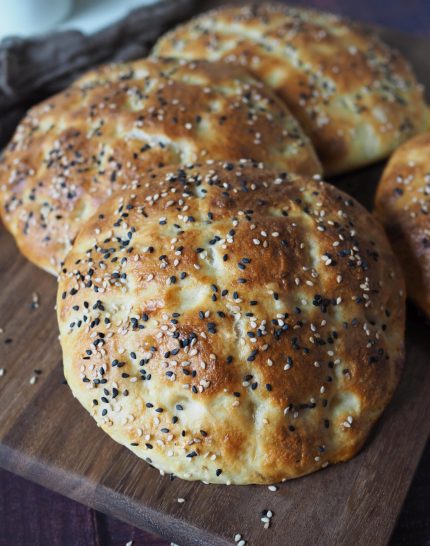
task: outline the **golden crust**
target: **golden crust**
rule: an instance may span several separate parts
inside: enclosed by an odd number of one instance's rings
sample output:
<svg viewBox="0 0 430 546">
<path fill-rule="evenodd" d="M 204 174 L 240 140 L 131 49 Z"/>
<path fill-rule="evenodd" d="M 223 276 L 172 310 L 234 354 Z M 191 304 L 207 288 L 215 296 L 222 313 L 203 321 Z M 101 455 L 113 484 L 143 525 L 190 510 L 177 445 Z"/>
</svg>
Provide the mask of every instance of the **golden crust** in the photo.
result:
<svg viewBox="0 0 430 546">
<path fill-rule="evenodd" d="M 133 179 L 143 169 L 160 165 L 185 163 L 207 158 L 231 160 L 246 158 L 262 161 L 282 169 L 312 174 L 322 171 L 311 145 L 287 109 L 272 92 L 239 68 L 218 64 L 172 60 L 147 59 L 125 64 L 109 65 L 87 74 L 65 91 L 30 110 L 27 116 L 19 126 L 0 163 L 0 201 L 2 217 L 6 226 L 14 235 L 23 254 L 37 265 L 53 273 L 57 273 L 79 227 L 112 192 Z"/>
<path fill-rule="evenodd" d="M 399 147 L 388 162 L 378 186 L 375 198 L 375 213 L 385 226 L 388 236 L 404 270 L 408 295 L 425 314 L 430 318 L 430 152 L 430 133 L 415 137 Z"/>
<path fill-rule="evenodd" d="M 160 469 L 186 479 L 220 483 L 270 483 L 299 476 L 352 457 L 362 445 L 370 429 L 390 399 L 398 381 L 403 359 L 405 306 L 402 274 L 380 225 L 359 203 L 332 186 L 313 179 L 263 169 L 249 162 L 220 163 L 149 171 L 120 195 L 116 193 L 81 229 L 60 276 L 57 308 L 66 379 L 76 397 L 109 435 Z"/>
<path fill-rule="evenodd" d="M 153 50 L 157 55 L 193 59 L 222 60 L 244 66 L 275 90 L 290 108 L 310 137 L 322 162 L 326 174 L 341 173 L 382 159 L 408 138 L 427 129 L 430 122 L 421 87 L 418 83 L 409 64 L 398 52 L 391 49 L 375 36 L 365 32 L 347 20 L 331 14 L 273 3 L 262 3 L 238 7 L 223 7 L 200 16 L 180 26 L 160 39 Z"/>
</svg>

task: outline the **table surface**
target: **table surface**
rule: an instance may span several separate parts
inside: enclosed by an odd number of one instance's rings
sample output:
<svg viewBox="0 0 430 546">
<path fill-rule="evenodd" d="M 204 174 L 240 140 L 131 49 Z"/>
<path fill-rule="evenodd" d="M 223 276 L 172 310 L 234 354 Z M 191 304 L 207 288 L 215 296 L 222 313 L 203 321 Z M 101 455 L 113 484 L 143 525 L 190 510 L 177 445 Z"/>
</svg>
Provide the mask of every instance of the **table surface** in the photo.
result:
<svg viewBox="0 0 430 546">
<path fill-rule="evenodd" d="M 4 471 L 0 471 L 0 521 L 2 525 L 0 536 L 0 545 L 15 545 L 86 546 L 120 546 L 133 541 L 133 545 L 156 546 L 168 546 L 164 540 L 97 512 Z M 391 2 L 372 0 L 294 0 L 295 4 L 317 7 L 348 15 L 353 18 L 369 23 L 430 36 L 430 0 L 389 0 Z M 430 546 L 430 518 L 428 512 L 430 501 L 430 443 L 426 449 L 392 538 L 390 546 Z"/>
</svg>

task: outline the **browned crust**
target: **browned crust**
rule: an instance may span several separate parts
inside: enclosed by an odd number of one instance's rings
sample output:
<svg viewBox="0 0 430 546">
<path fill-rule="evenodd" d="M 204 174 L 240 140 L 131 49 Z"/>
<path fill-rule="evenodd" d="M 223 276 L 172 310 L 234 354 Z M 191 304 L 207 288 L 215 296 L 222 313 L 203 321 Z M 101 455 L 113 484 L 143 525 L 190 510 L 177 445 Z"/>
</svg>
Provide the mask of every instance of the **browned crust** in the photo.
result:
<svg viewBox="0 0 430 546">
<path fill-rule="evenodd" d="M 231 160 L 250 158 L 270 164 L 279 168 L 313 175 L 322 171 L 311 145 L 287 109 L 275 95 L 241 69 L 215 63 L 146 59 L 126 64 L 109 65 L 87 74 L 65 91 L 31 109 L 15 133 L 0 162 L 0 209 L 4 223 L 14 236 L 23 254 L 37 265 L 56 274 L 80 226 L 112 192 L 133 179 L 144 169 L 161 165 L 185 163 L 208 158 Z"/>
<path fill-rule="evenodd" d="M 221 60 L 244 66 L 275 90 L 295 115 L 311 139 L 323 164 L 325 174 L 341 173 L 376 161 L 385 157 L 403 141 L 429 127 L 429 114 L 425 104 L 422 86 L 418 85 L 411 67 L 399 52 L 390 48 L 374 35 L 366 32 L 346 19 L 327 13 L 273 3 L 261 2 L 240 7 L 234 6 L 223 7 L 197 17 L 173 30 L 160 39 L 153 50 L 157 55 L 196 59 Z"/>
<path fill-rule="evenodd" d="M 406 279 L 408 295 L 425 314 L 430 317 L 430 200 L 430 132 L 414 138 L 402 145 L 393 155 L 385 169 L 377 190 L 375 201 L 375 213 L 385 226 L 393 248 L 401 263 Z"/>
<path fill-rule="evenodd" d="M 332 186 L 307 178 L 283 175 L 246 162 L 242 164 L 218 163 L 181 169 L 171 168 L 151 171 L 123 193 L 112 197 L 82 228 L 60 276 L 57 306 L 66 378 L 74 394 L 107 433 L 162 470 L 187 478 L 222 483 L 268 483 L 299 476 L 354 456 L 395 390 L 403 361 L 405 306 L 402 273 L 379 223 L 353 199 Z"/>
</svg>

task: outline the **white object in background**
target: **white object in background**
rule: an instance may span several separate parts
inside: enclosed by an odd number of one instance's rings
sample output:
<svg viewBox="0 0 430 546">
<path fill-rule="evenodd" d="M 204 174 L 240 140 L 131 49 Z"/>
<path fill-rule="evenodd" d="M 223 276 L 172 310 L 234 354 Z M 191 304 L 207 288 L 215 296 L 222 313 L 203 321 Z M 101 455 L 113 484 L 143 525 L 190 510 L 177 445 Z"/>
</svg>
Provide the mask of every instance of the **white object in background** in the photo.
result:
<svg viewBox="0 0 430 546">
<path fill-rule="evenodd" d="M 145 5 L 154 4 L 160 0 L 75 0 L 75 8 L 68 18 L 59 25 L 58 30 L 72 29 L 81 31 L 85 33 L 94 33 L 126 16 L 131 10 Z"/>
<path fill-rule="evenodd" d="M 70 12 L 73 4 L 73 0 L 0 0 L 0 37 L 15 35 L 25 35 L 40 34 L 51 30 L 60 22 L 65 19 Z"/>
<path fill-rule="evenodd" d="M 146 5 L 154 4 L 160 0 L 0 0 L 0 39 L 11 35 L 25 37 L 42 34 L 50 31 L 77 30 L 90 34 L 96 32 L 126 16 L 130 10 Z"/>
</svg>

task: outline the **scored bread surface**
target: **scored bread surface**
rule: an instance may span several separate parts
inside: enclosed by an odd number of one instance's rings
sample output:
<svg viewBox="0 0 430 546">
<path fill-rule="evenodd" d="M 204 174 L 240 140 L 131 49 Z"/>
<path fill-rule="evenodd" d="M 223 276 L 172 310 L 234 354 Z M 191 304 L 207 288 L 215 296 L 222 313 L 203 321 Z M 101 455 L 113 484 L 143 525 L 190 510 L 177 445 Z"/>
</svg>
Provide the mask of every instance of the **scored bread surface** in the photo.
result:
<svg viewBox="0 0 430 546">
<path fill-rule="evenodd" d="M 161 37 L 154 49 L 155 54 L 166 57 L 201 58 L 213 61 L 221 60 L 245 67 L 276 91 L 289 107 L 310 137 L 322 162 L 326 174 L 336 174 L 369 164 L 385 157 L 403 141 L 429 127 L 429 112 L 424 100 L 423 89 L 418 83 L 410 66 L 401 54 L 388 46 L 373 34 L 345 19 L 332 14 L 274 3 L 261 2 L 243 6 L 222 7 L 197 17 Z"/>
<path fill-rule="evenodd" d="M 278 168 L 312 175 L 322 171 L 312 146 L 287 108 L 271 91 L 240 68 L 215 63 L 152 59 L 145 59 L 129 63 L 108 65 L 85 75 L 65 91 L 31 109 L 17 129 L 0 162 L 0 211 L 4 224 L 13 234 L 23 254 L 37 265 L 56 275 L 79 227 L 113 192 L 132 180 L 148 167 L 186 163 L 207 158 L 233 160 L 247 158 L 268 163 Z"/>
<path fill-rule="evenodd" d="M 315 179 L 262 168 L 258 163 L 242 161 L 164 168 L 147 172 L 121 193 L 110 198 L 82 228 L 60 274 L 57 308 L 66 379 L 76 397 L 110 436 L 159 469 L 190 480 L 234 484 L 270 483 L 302 475 L 350 458 L 361 448 L 372 426 L 389 401 L 398 381 L 403 361 L 405 300 L 402 274 L 379 223 L 356 201 L 332 186 Z"/>
</svg>

